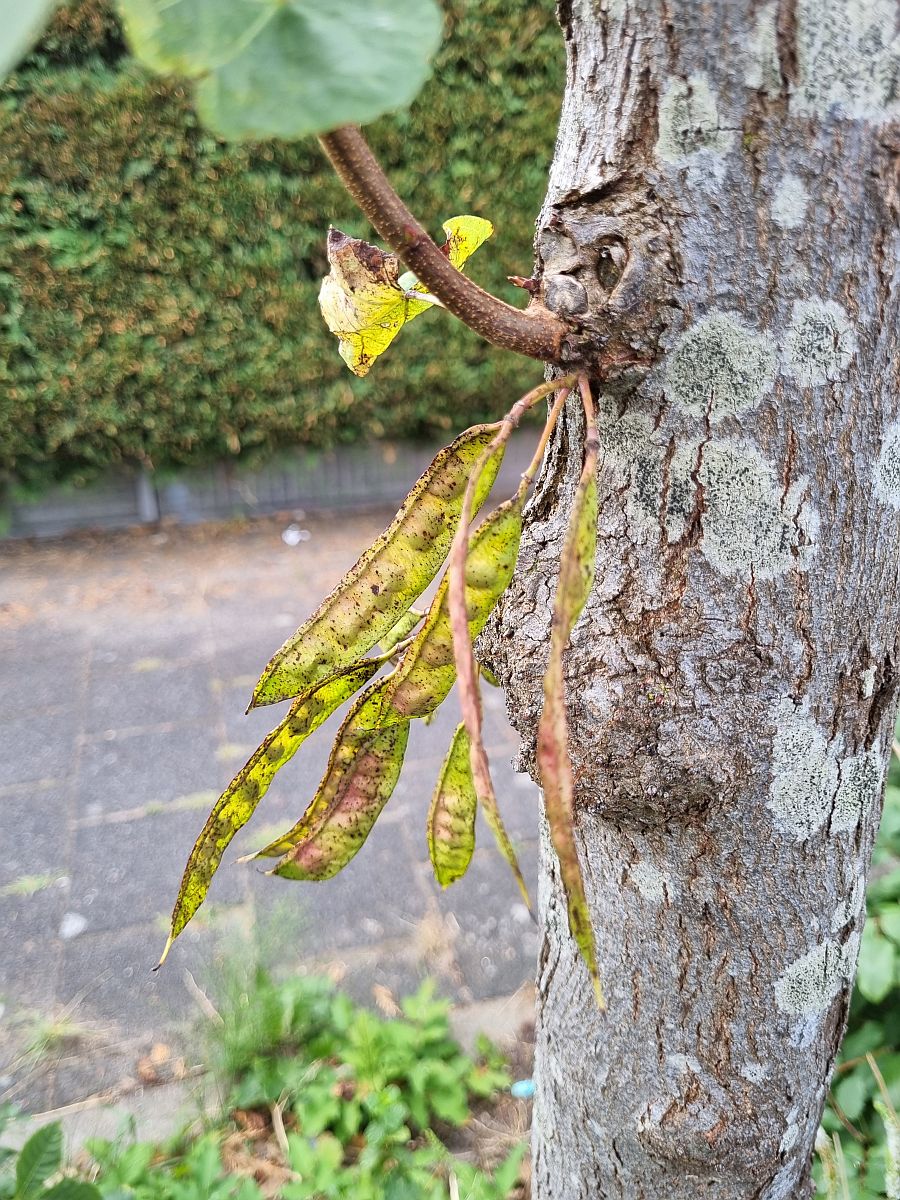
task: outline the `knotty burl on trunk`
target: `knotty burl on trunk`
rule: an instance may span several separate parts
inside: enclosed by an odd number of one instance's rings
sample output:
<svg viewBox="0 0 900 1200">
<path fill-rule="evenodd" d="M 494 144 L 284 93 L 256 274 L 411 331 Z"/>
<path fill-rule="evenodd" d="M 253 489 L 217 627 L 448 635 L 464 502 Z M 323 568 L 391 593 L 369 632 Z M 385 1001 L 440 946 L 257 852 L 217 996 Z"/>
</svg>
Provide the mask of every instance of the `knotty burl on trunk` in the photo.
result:
<svg viewBox="0 0 900 1200">
<path fill-rule="evenodd" d="M 598 382 L 602 432 L 600 538 L 596 586 L 567 654 L 571 738 L 578 792 L 577 830 L 610 1010 L 600 1015 L 568 929 L 552 852 L 544 849 L 534 1184 L 536 1200 L 809 1197 L 811 1150 L 846 1015 L 864 911 L 864 890 L 897 701 L 900 612 L 900 389 L 897 340 L 900 299 L 900 41 L 894 0 L 706 0 L 572 0 L 559 10 L 570 64 L 560 134 L 537 244 L 544 299 L 579 325 L 598 357 L 644 364 Z M 516 578 L 480 650 L 508 686 L 511 717 L 523 736 L 523 766 L 531 770 L 560 534 L 580 462 L 575 409 L 558 434 L 531 516 Z"/>
</svg>

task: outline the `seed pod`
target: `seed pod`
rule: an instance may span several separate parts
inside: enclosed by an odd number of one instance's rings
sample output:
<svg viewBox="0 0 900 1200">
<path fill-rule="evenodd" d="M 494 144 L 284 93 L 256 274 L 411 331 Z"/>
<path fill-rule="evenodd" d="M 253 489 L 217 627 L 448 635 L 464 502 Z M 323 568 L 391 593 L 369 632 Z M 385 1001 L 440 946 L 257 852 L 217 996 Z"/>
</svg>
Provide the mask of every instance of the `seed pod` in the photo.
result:
<svg viewBox="0 0 900 1200">
<path fill-rule="evenodd" d="M 389 527 L 360 558 L 325 601 L 271 659 L 255 689 L 250 708 L 273 703 L 298 694 L 356 661 L 393 627 L 435 576 L 447 555 L 458 520 L 469 473 L 495 437 L 497 424 L 474 426 L 441 451 L 414 486 Z M 480 507 L 492 486 L 503 457 L 503 446 L 491 455 L 480 480 L 474 507 Z"/>
<path fill-rule="evenodd" d="M 568 733 L 565 707 L 563 654 L 573 628 L 586 602 L 593 583 L 598 513 L 596 478 L 598 442 L 589 395 L 585 393 L 585 407 L 588 421 L 584 466 L 574 498 L 561 556 L 560 571 L 552 618 L 549 660 L 544 680 L 544 706 L 538 729 L 537 754 L 551 839 L 559 861 L 561 879 L 567 902 L 569 926 L 589 971 L 599 1008 L 606 1008 L 597 965 L 595 944 L 574 835 L 573 775 L 568 750 Z"/>
<path fill-rule="evenodd" d="M 474 850 L 475 836 L 476 796 L 469 759 L 469 741 L 464 724 L 460 724 L 456 730 L 447 755 L 443 763 L 429 809 L 427 824 L 427 837 L 430 857 L 438 883 L 446 888 L 466 873 Z"/>
<path fill-rule="evenodd" d="M 446 697 L 456 677 L 447 593 L 448 584 L 445 576 L 436 594 L 424 624 L 388 681 L 385 693 L 384 721 L 424 717 L 433 712 Z M 471 538 L 465 573 L 465 595 L 471 637 L 477 636 L 512 577 L 522 531 L 523 494 L 514 497 L 491 512 Z"/>
<path fill-rule="evenodd" d="M 380 696 L 370 692 L 357 707 L 355 725 L 349 717 L 339 736 L 328 769 L 317 794 L 304 816 L 289 834 L 260 853 L 266 855 L 278 852 L 288 842 L 290 847 L 271 873 L 285 878 L 303 880 L 325 880 L 337 874 L 358 852 L 395 787 L 401 771 L 409 733 L 409 721 L 400 722 L 385 728 L 372 728 L 371 719 L 380 707 Z"/>
<path fill-rule="evenodd" d="M 174 940 L 189 922 L 205 898 L 212 879 L 230 842 L 250 818 L 277 771 L 289 761 L 309 735 L 316 729 L 346 700 L 369 681 L 382 664 L 378 659 L 372 659 L 335 678 L 324 681 L 295 701 L 285 719 L 269 734 L 215 804 L 189 856 L 171 919 L 171 930 L 162 961 Z"/>
<path fill-rule="evenodd" d="M 531 903 L 524 877 L 519 866 L 514 848 L 503 823 L 492 782 L 486 753 L 482 741 L 470 745 L 470 763 L 477 799 L 501 853 L 512 871 L 526 907 L 534 920 L 535 916 Z"/>
<path fill-rule="evenodd" d="M 379 645 L 382 655 L 389 656 L 393 654 L 399 644 L 403 642 L 413 633 L 424 617 L 426 613 L 411 607 L 399 620 L 394 627 L 387 632 L 380 640 Z"/>
</svg>

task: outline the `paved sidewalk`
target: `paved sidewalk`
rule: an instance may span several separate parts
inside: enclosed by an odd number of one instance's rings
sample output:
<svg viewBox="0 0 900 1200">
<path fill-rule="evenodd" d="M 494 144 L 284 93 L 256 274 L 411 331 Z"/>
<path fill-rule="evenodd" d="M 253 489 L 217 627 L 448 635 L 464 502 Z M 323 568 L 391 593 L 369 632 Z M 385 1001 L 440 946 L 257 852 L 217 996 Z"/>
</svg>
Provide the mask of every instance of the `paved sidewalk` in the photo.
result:
<svg viewBox="0 0 900 1200">
<path fill-rule="evenodd" d="M 281 709 L 243 714 L 254 681 L 272 652 L 322 598 L 392 514 L 301 520 L 310 537 L 291 547 L 281 540 L 286 521 L 77 538 L 65 543 L 0 549 L 0 678 L 4 702 L 0 716 L 0 1093 L 33 1110 L 55 1107 L 120 1085 L 153 1042 L 177 1040 L 178 1029 L 197 1015 L 197 991 L 215 995 L 216 960 L 241 933 L 255 929 L 283 963 L 326 968 L 359 998 L 371 1000 L 374 986 L 402 995 L 430 973 L 445 993 L 464 1003 L 511 994 L 532 976 L 538 936 L 483 823 L 468 877 L 443 894 L 430 877 L 424 827 L 427 804 L 459 710 L 451 696 L 431 727 L 414 727 L 402 780 L 362 852 L 339 877 L 325 884 L 298 884 L 265 877 L 233 860 L 293 823 L 316 788 L 339 718 L 333 718 L 276 779 L 252 822 L 233 843 L 205 905 L 157 975 L 149 973 L 164 943 L 167 920 L 187 854 L 215 798 L 275 722 Z M 485 696 L 487 736 L 500 801 L 531 888 L 536 878 L 537 803 L 534 786 L 508 765 L 517 745 L 497 691 Z M 21 1060 L 22 1047 L 49 1019 L 76 1024 L 79 1037 L 58 1040 L 33 1064 Z"/>
</svg>

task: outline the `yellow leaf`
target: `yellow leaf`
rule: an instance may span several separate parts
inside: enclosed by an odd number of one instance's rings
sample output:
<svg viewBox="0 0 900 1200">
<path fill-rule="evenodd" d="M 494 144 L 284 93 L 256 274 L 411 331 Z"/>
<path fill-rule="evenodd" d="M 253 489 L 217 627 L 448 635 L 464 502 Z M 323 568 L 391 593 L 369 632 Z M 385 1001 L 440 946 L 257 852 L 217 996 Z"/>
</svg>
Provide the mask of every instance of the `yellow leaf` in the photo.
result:
<svg viewBox="0 0 900 1200">
<path fill-rule="evenodd" d="M 436 303 L 411 272 L 399 276 L 399 258 L 332 228 L 329 232 L 327 250 L 331 270 L 320 288 L 319 304 L 328 329 L 339 337 L 339 354 L 357 376 L 365 376 L 374 361 L 391 343 L 403 325 Z M 442 250 L 459 270 L 466 261 L 494 231 L 491 222 L 473 216 L 460 216 L 449 220 L 442 225 L 447 237 Z M 416 299 L 413 293 L 421 293 L 424 299 Z"/>
</svg>

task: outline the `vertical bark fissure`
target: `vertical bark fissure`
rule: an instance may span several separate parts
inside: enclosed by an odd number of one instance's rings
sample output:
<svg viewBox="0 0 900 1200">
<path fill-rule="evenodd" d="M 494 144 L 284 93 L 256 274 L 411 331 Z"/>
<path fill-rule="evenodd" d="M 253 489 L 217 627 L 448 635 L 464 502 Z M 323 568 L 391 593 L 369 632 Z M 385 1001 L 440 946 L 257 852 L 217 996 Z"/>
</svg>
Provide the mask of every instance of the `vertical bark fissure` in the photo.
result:
<svg viewBox="0 0 900 1200">
<path fill-rule="evenodd" d="M 898 207 L 900 33 L 891 6 L 872 0 L 716 0 L 701 6 L 686 0 L 573 0 L 559 9 L 570 61 L 560 134 L 536 242 L 545 303 L 576 322 L 607 363 L 638 362 L 599 381 L 602 448 L 598 564 L 594 593 L 570 643 L 567 674 L 578 837 L 610 1011 L 600 1016 L 567 928 L 556 866 L 545 836 L 540 898 L 544 933 L 540 970 L 534 1192 L 536 1200 L 808 1198 L 811 1148 L 848 1005 L 900 673 L 900 234 Z M 523 738 L 522 767 L 531 770 L 556 557 L 577 468 L 578 413 L 568 412 L 532 506 L 516 579 L 480 649 L 507 685 L 511 715 Z"/>
</svg>

